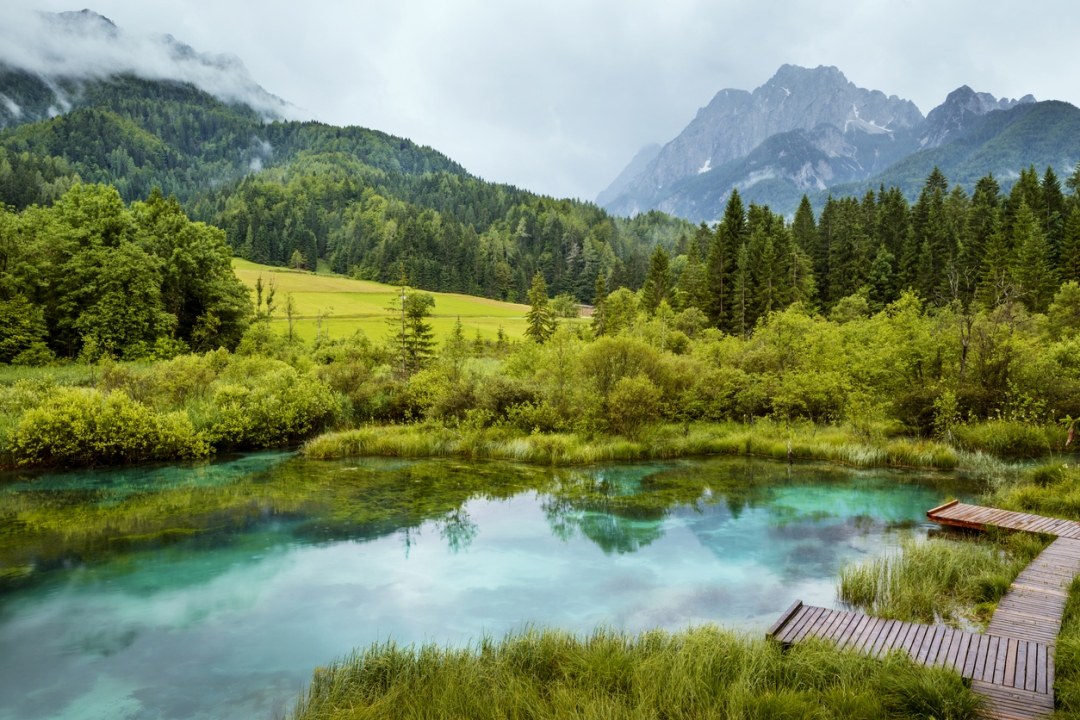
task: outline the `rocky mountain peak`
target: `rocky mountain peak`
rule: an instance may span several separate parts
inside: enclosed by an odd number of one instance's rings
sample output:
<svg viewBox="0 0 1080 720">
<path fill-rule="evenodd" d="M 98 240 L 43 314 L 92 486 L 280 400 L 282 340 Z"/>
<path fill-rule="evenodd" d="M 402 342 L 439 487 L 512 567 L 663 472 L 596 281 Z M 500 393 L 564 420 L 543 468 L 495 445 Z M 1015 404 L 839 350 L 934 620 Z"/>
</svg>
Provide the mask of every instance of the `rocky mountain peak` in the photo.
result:
<svg viewBox="0 0 1080 720">
<path fill-rule="evenodd" d="M 677 138 L 666 144 L 648 166 L 628 183 L 623 179 L 616 193 L 648 196 L 682 179 L 705 173 L 726 163 L 747 155 L 767 138 L 779 133 L 801 130 L 809 132 L 822 125 L 833 125 L 840 133 L 853 132 L 885 134 L 919 125 L 923 120 L 922 113 L 909 101 L 877 91 L 856 87 L 838 68 L 831 66 L 809 68 L 785 64 L 766 82 L 752 92 L 730 88 L 719 91 Z M 610 188 L 601 194 L 606 206 L 616 210 L 622 209 Z"/>
<path fill-rule="evenodd" d="M 1035 98 L 1030 94 L 1018 99 L 996 98 L 988 93 L 975 91 L 967 85 L 963 85 L 949 94 L 941 105 L 931 110 L 926 119 L 926 123 L 920 135 L 920 146 L 925 147 L 938 147 L 968 132 L 988 113 L 999 110 L 1007 110 L 1020 104 L 1035 103 Z"/>
</svg>

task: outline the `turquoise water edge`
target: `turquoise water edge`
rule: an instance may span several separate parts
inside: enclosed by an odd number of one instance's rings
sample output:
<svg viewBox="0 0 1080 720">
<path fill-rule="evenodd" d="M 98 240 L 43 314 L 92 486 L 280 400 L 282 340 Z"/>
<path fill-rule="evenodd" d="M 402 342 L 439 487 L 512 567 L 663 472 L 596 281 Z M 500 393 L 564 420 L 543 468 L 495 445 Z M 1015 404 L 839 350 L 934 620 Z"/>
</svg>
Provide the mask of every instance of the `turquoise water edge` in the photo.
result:
<svg viewBox="0 0 1080 720">
<path fill-rule="evenodd" d="M 386 640 L 461 644 L 532 625 L 588 631 L 602 624 L 631 631 L 713 622 L 758 633 L 795 599 L 835 607 L 837 573 L 842 564 L 882 554 L 908 536 L 924 536 L 931 527 L 924 513 L 947 497 L 974 492 L 953 476 L 723 458 L 565 469 L 453 461 L 310 461 L 290 453 L 274 452 L 224 458 L 210 464 L 56 473 L 6 473 L 0 482 L 0 720 L 43 718 L 272 718 L 286 713 L 316 667 L 359 647 Z"/>
</svg>

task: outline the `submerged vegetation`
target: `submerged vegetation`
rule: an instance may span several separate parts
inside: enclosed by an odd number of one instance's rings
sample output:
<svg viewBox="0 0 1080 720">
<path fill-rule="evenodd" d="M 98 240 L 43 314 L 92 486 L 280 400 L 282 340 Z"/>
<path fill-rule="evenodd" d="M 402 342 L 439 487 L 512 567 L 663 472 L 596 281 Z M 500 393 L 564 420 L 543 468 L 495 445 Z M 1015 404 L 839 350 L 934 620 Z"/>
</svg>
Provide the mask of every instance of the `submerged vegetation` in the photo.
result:
<svg viewBox="0 0 1080 720">
<path fill-rule="evenodd" d="M 896 652 L 883 660 L 865 658 L 851 652 L 839 652 L 830 644 L 806 642 L 788 651 L 762 639 L 751 639 L 707 625 L 673 634 L 656 631 L 630 636 L 603 629 L 583 638 L 554 630 L 532 630 L 497 641 L 484 638 L 467 648 L 400 647 L 392 643 L 376 645 L 316 671 L 313 682 L 291 716 L 294 720 L 458 717 L 481 718 L 537 717 L 717 719 L 724 718 L 867 718 L 976 718 L 980 703 L 955 672 L 918 666 Z"/>
</svg>

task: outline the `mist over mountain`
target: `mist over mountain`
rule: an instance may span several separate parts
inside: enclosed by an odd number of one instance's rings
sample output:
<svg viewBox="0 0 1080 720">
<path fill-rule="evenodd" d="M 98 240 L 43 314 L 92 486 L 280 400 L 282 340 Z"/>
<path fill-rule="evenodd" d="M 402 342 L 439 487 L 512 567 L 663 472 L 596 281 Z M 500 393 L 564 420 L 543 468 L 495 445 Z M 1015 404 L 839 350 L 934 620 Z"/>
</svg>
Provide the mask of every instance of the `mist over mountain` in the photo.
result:
<svg viewBox="0 0 1080 720">
<path fill-rule="evenodd" d="M 141 79 L 189 83 L 228 104 L 245 104 L 266 120 L 305 119 L 309 114 L 267 91 L 253 79 L 241 60 L 234 55 L 202 53 L 168 35 L 146 36 L 126 32 L 107 18 L 90 10 L 58 13 L 5 11 L 5 22 L 0 25 L 0 127 L 39 121 L 79 107 L 87 85 L 121 76 L 133 76 Z"/>
<path fill-rule="evenodd" d="M 613 213 L 631 215 L 654 208 L 694 220 L 715 220 L 733 188 L 752 201 L 769 204 L 780 212 L 791 213 L 804 193 L 822 201 L 829 190 L 897 183 L 906 194 L 913 195 L 928 171 L 925 158 L 934 157 L 948 175 L 965 184 L 990 171 L 1008 178 L 1030 163 L 1070 166 L 1080 157 L 1080 144 L 1060 131 L 1048 133 L 1059 140 L 1053 148 L 1035 138 L 1050 129 L 1023 123 L 1006 142 L 1023 149 L 977 152 L 978 148 L 960 152 L 930 152 L 973 136 L 991 117 L 1037 103 L 1031 94 L 1018 99 L 998 98 L 963 85 L 924 118 L 914 103 L 879 91 L 857 88 L 835 67 L 802 68 L 784 64 L 772 79 L 752 92 L 723 89 L 676 138 L 664 146 L 653 161 L 629 179 L 637 158 L 596 201 Z M 911 172 L 894 170 L 915 156 L 921 157 Z M 979 134 L 979 147 L 997 140 L 996 134 Z M 1069 106 L 1053 122 L 1065 121 Z M 1008 123 L 991 124 L 1003 129 Z M 1037 116 L 1048 122 L 1050 115 Z"/>
</svg>

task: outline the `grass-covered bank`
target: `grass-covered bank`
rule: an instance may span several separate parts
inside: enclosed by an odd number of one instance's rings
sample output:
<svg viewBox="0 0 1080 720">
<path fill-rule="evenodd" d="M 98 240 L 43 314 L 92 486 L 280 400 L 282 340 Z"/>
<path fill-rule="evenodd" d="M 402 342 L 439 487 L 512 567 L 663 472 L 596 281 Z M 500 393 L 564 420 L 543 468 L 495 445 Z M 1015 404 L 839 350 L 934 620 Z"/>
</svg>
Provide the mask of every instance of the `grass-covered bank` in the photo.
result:
<svg viewBox="0 0 1080 720">
<path fill-rule="evenodd" d="M 308 442 L 302 451 L 309 457 L 319 459 L 356 456 L 445 457 L 506 460 L 555 465 L 568 465 L 615 461 L 629 461 L 710 455 L 749 455 L 784 460 L 825 460 L 858 467 L 891 467 L 953 469 L 958 465 L 958 452 L 942 442 L 901 438 L 865 438 L 842 426 L 787 425 L 769 422 L 750 424 L 728 422 L 657 425 L 634 438 L 605 434 L 587 436 L 570 433 L 530 433 L 507 427 L 479 428 L 466 425 L 455 427 L 434 423 L 410 425 L 377 426 L 327 433 Z"/>
<path fill-rule="evenodd" d="M 315 672 L 311 686 L 300 699 L 291 717 L 295 720 L 386 718 L 664 718 L 668 719 L 789 718 L 919 718 L 956 719 L 977 717 L 978 700 L 955 672 L 918 666 L 897 653 L 881 661 L 838 651 L 830 645 L 808 642 L 786 651 L 774 643 L 704 626 L 676 633 L 646 632 L 633 636 L 602 630 L 584 638 L 555 630 L 532 630 L 496 641 L 482 640 L 468 648 L 400 647 L 393 644 L 376 645 Z"/>
</svg>

